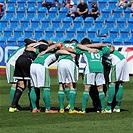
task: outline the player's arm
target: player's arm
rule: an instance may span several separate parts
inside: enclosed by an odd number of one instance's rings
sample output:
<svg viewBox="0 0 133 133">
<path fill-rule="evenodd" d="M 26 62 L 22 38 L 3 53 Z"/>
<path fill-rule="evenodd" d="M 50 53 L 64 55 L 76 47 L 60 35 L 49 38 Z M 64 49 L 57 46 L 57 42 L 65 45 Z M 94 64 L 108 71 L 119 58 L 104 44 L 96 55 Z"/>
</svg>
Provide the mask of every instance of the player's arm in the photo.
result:
<svg viewBox="0 0 133 133">
<path fill-rule="evenodd" d="M 106 46 L 111 46 L 111 44 L 107 44 L 97 43 L 92 43 L 94 44 L 89 44 L 83 45 L 89 47 L 98 48 Z"/>
<path fill-rule="evenodd" d="M 60 43 L 56 43 L 56 44 L 49 46 L 46 50 L 41 52 L 41 53 L 38 54 L 38 56 L 40 56 L 56 48 L 60 48 L 61 46 L 61 44 Z"/>
<path fill-rule="evenodd" d="M 67 50 L 67 51 L 72 53 L 76 53 L 76 51 L 72 48 L 64 47 L 60 48 L 63 50 Z"/>
<path fill-rule="evenodd" d="M 76 54 L 75 54 L 63 49 L 59 50 L 56 52 L 58 55 L 71 55 L 74 59 L 76 56 Z"/>
<path fill-rule="evenodd" d="M 85 45 L 78 44 L 77 47 L 78 48 L 82 50 L 89 51 L 90 52 L 97 53 L 99 51 L 97 49 L 93 49 L 89 47 L 88 47 Z"/>
</svg>

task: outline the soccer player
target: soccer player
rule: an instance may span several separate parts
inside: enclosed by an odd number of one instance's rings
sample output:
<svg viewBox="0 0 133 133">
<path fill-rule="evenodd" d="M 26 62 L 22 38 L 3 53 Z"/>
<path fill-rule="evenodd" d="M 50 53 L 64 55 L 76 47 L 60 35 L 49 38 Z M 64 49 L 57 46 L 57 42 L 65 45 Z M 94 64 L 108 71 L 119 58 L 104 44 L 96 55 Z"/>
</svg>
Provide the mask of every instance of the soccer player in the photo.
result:
<svg viewBox="0 0 133 133">
<path fill-rule="evenodd" d="M 64 47 L 60 50 L 57 51 L 57 54 L 59 54 L 58 63 L 58 67 L 57 65 L 58 71 L 58 77 L 59 87 L 58 96 L 60 107 L 60 111 L 58 112 L 63 113 L 64 113 L 64 90 L 65 86 L 63 85 L 68 84 L 70 89 L 70 90 L 67 95 L 69 95 L 70 103 L 70 108 L 69 113 L 78 113 L 76 112 L 78 111 L 74 110 L 74 106 L 76 97 L 76 88 L 73 87 L 73 83 L 76 83 L 78 79 L 78 68 L 75 63 L 76 51 L 76 47 L 77 43 L 72 43 L 69 41 L 64 41 L 63 44 Z"/>
<path fill-rule="evenodd" d="M 11 85 L 10 92 L 10 102 L 12 103 L 15 91 L 16 91 L 16 82 L 18 81 L 14 80 L 13 75 L 14 75 L 15 65 L 16 61 L 20 55 L 22 55 L 24 51 L 26 46 L 24 45 L 20 47 L 12 53 L 6 62 L 6 74 L 8 83 L 12 84 Z M 33 43 L 37 42 L 35 40 L 27 39 L 28 40 Z"/>
<path fill-rule="evenodd" d="M 32 62 L 40 52 L 46 50 L 48 46 L 47 46 L 45 42 L 44 44 L 41 40 L 41 42 L 33 43 L 34 42 L 29 42 L 29 44 L 25 49 L 25 50 L 22 55 L 20 55 L 16 61 L 14 74 L 14 78 L 17 79 L 17 84 L 16 89 L 12 103 L 11 107 L 9 108 L 9 112 L 15 112 L 19 110 L 17 108 L 18 102 L 22 94 L 26 87 L 26 81 L 29 80 L 30 80 L 30 66 Z"/>
<path fill-rule="evenodd" d="M 74 106 L 76 98 L 76 84 L 78 80 L 78 65 L 76 65 L 76 60 L 75 62 L 76 56 L 77 53 L 78 55 L 78 49 L 76 48 L 78 43 L 74 40 L 73 40 L 70 42 L 65 41 L 63 44 L 65 46 L 60 50 L 57 51 L 60 55 L 58 59 L 58 77 L 59 87 L 58 96 L 60 107 L 60 111 L 58 112 L 63 113 L 64 113 L 64 90 L 62 89 L 66 88 L 64 86 L 65 84 L 69 84 L 70 89 L 69 96 L 70 107 L 69 112 L 70 114 L 77 113 L 78 111 L 74 109 Z"/>
<path fill-rule="evenodd" d="M 110 65 L 111 63 L 111 68 L 109 76 L 109 86 L 108 95 L 106 111 L 108 113 L 112 113 L 112 105 L 113 99 L 115 95 L 115 91 L 116 93 L 116 101 L 116 105 L 114 109 L 113 108 L 113 112 L 120 112 L 120 107 L 123 95 L 123 83 L 129 81 L 129 74 L 127 62 L 125 58 L 119 51 L 115 50 L 114 46 L 111 46 L 111 47 L 113 50 L 111 54 L 106 57 L 111 61 Z M 116 84 L 118 83 L 118 91 L 116 92 L 116 88 Z"/>
<path fill-rule="evenodd" d="M 99 92 L 99 97 L 101 105 L 101 113 L 105 113 L 105 94 L 103 90 L 103 86 L 105 83 L 105 81 L 103 71 L 102 58 L 104 54 L 109 54 L 110 52 L 110 48 L 108 47 L 102 47 L 101 49 L 97 49 L 95 53 L 90 52 L 86 51 L 89 49 L 87 48 L 91 46 L 90 42 L 91 43 L 89 39 L 85 38 L 80 42 L 82 43 L 76 46 L 82 51 L 79 53 L 83 53 L 84 60 L 86 61 L 86 65 L 84 73 L 84 91 L 82 97 L 82 111 L 77 112 L 83 114 L 87 113 L 86 112 L 86 107 L 89 97 L 89 93 L 91 85 L 95 85 L 97 86 L 98 94 Z M 98 46 L 102 46 L 102 44 L 98 44 Z M 85 45 L 88 44 L 90 45 Z M 97 46 L 96 43 L 95 45 Z M 93 44 L 92 45 L 93 47 Z"/>
<path fill-rule="evenodd" d="M 32 113 L 37 113 L 41 111 L 37 109 L 35 101 L 36 101 L 36 96 L 35 89 L 39 89 L 42 88 L 43 90 L 43 100 L 45 104 L 46 108 L 45 109 L 45 113 L 57 113 L 59 112 L 55 110 L 51 110 L 50 107 L 50 77 L 48 67 L 57 60 L 57 54 L 56 56 L 55 51 L 56 50 L 61 47 L 61 44 L 57 43 L 58 44 L 54 44 L 48 47 L 48 49 L 39 54 L 39 55 L 32 63 L 30 68 L 31 82 L 32 89 L 31 90 L 30 96 L 33 110 L 32 109 Z M 55 49 L 55 50 L 52 50 L 54 49 Z"/>
</svg>

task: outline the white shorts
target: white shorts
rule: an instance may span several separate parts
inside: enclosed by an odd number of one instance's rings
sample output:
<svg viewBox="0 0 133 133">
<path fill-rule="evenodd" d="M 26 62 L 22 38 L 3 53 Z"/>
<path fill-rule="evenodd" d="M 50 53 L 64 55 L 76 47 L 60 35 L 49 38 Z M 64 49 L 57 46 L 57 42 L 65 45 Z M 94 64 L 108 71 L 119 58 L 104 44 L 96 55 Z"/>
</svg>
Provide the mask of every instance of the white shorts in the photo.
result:
<svg viewBox="0 0 133 133">
<path fill-rule="evenodd" d="M 33 63 L 32 65 L 31 63 L 30 70 L 31 82 L 31 86 L 38 87 L 36 88 L 44 87 L 48 87 L 46 88 L 50 87 L 50 79 L 49 70 L 40 64 L 37 64 Z"/>
<path fill-rule="evenodd" d="M 8 63 L 6 63 L 6 72 L 7 82 L 10 83 L 16 83 L 18 81 L 13 78 L 14 77 L 14 73 L 15 67 L 12 65 Z"/>
<path fill-rule="evenodd" d="M 109 82 L 114 82 L 121 81 L 126 82 L 124 81 L 129 81 L 129 72 L 127 63 L 126 59 L 124 59 L 117 64 L 111 68 L 109 76 Z"/>
<path fill-rule="evenodd" d="M 105 81 L 103 73 L 87 73 L 89 74 L 85 74 L 84 77 L 84 85 L 96 85 L 97 86 L 105 84 Z"/>
<path fill-rule="evenodd" d="M 64 59 L 62 61 L 61 59 L 58 63 L 58 82 L 61 83 L 76 83 L 78 80 L 78 68 L 74 62 L 70 60 Z"/>
</svg>

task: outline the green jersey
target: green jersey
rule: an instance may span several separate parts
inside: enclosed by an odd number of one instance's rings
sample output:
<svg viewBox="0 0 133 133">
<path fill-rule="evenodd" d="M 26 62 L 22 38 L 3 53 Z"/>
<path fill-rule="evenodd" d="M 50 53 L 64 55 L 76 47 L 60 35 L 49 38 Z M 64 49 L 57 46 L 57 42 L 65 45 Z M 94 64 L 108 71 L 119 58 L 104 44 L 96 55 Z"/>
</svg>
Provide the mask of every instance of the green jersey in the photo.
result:
<svg viewBox="0 0 133 133">
<path fill-rule="evenodd" d="M 47 68 L 53 63 L 57 60 L 56 55 L 55 53 L 48 53 L 44 54 L 40 56 L 37 57 L 33 62 L 33 63 L 40 64 Z"/>
<path fill-rule="evenodd" d="M 85 59 L 86 63 L 85 74 L 90 73 L 100 72 L 103 73 L 103 71 L 102 58 L 104 54 L 109 54 L 110 52 L 110 48 L 108 47 L 104 47 L 100 50 L 98 50 L 98 53 L 95 53 L 81 50 L 80 49 L 80 53 L 83 53 L 84 61 Z"/>
<path fill-rule="evenodd" d="M 64 47 L 68 48 L 72 48 L 72 49 L 76 50 L 76 54 L 78 51 L 77 47 L 76 49 L 77 43 L 61 43 L 65 46 Z M 72 57 L 71 55 L 67 55 L 63 54 L 65 55 L 60 55 L 58 59 L 58 61 L 62 60 L 63 59 L 67 59 L 75 62 L 75 61 Z"/>
</svg>

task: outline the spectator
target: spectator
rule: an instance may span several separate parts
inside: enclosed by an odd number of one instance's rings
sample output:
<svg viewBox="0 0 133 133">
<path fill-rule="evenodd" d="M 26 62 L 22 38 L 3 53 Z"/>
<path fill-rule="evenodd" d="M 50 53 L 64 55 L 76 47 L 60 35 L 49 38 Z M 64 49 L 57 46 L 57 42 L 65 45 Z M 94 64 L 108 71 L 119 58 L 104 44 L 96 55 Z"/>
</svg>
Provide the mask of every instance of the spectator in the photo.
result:
<svg viewBox="0 0 133 133">
<path fill-rule="evenodd" d="M 83 1 L 85 0 L 80 0 L 80 4 L 78 4 L 77 9 L 78 16 L 82 16 L 84 20 L 87 16 L 88 18 L 88 5 Z"/>
<path fill-rule="evenodd" d="M 91 5 L 92 3 L 92 8 L 90 10 L 91 14 L 88 14 L 88 17 L 93 17 L 94 19 L 94 20 L 99 16 L 97 4 L 96 2 L 92 2 Z"/>
<path fill-rule="evenodd" d="M 56 5 L 55 6 L 56 0 L 44 0 L 42 3 L 43 8 L 44 7 L 47 7 L 48 11 L 51 7 L 55 7 Z"/>
<path fill-rule="evenodd" d="M 122 7 L 122 8 L 126 9 L 126 5 L 130 2 L 127 0 L 119 0 L 119 2 L 117 4 L 118 7 Z"/>
<path fill-rule="evenodd" d="M 69 6 L 70 6 L 69 11 L 67 15 L 67 17 L 72 17 L 74 20 L 77 15 L 77 7 L 72 1 Z"/>
<path fill-rule="evenodd" d="M 0 19 L 1 19 L 4 13 L 4 8 L 3 3 L 0 3 Z"/>
</svg>

